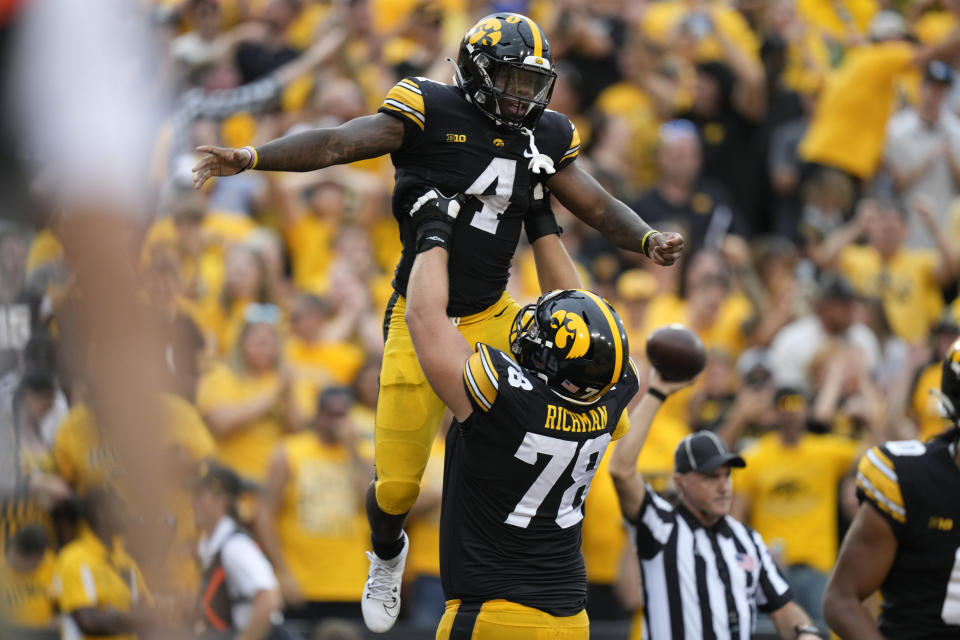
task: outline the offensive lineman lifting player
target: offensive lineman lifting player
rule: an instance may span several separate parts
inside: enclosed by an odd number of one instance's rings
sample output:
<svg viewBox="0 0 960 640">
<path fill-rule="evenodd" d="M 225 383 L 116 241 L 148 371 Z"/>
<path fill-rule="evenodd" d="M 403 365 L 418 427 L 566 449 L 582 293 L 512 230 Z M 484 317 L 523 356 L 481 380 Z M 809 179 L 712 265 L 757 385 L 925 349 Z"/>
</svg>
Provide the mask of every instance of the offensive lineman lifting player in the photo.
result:
<svg viewBox="0 0 960 640">
<path fill-rule="evenodd" d="M 581 147 L 577 131 L 565 116 L 547 109 L 556 76 L 546 36 L 532 20 L 516 13 L 496 13 L 482 19 L 463 36 L 452 86 L 420 78 L 404 78 L 390 90 L 376 114 L 357 118 L 335 128 L 313 130 L 275 140 L 254 149 L 198 148 L 206 154 L 194 169 L 197 188 L 210 177 L 232 175 L 245 170 L 309 171 L 391 153 L 396 179 L 392 205 L 403 247 L 385 317 L 385 344 L 375 430 L 376 479 L 366 500 L 374 553 L 362 601 L 363 616 L 369 629 L 382 632 L 392 627 L 399 609 L 399 589 L 408 544 L 402 525 L 419 492 L 419 484 L 445 407 L 425 380 L 404 320 L 406 287 L 418 246 L 435 235 L 416 224 L 412 211 L 445 194 L 463 194 L 457 202 L 461 218 L 450 236 L 450 292 L 447 312 L 469 344 L 480 342 L 506 352 L 511 323 L 520 307 L 506 291 L 509 269 L 523 227 L 537 257 L 542 290 L 576 287 L 575 283 L 546 281 L 539 257 L 563 251 L 558 227 L 548 205 L 547 187 L 567 209 L 621 248 L 642 253 L 660 265 L 672 265 L 684 249 L 680 234 L 657 232 L 574 163 Z"/>
<path fill-rule="evenodd" d="M 445 313 L 448 297 L 448 246 L 437 242 L 417 254 L 408 288 L 407 324 L 426 378 L 457 419 L 447 434 L 440 532 L 440 569 L 447 606 L 436 635 L 437 640 L 515 640 L 548 637 L 557 640 L 580 640 L 590 637 L 586 610 L 587 582 L 580 544 L 583 508 L 594 475 L 610 442 L 624 434 L 619 418 L 638 389 L 638 376 L 630 358 L 625 328 L 614 310 L 600 296 L 584 290 L 555 290 L 517 313 L 510 336 L 511 355 L 479 342 L 472 348 L 451 324 Z M 447 199 L 439 199 L 416 215 L 430 216 L 429 227 L 441 230 L 453 226 Z"/>
</svg>

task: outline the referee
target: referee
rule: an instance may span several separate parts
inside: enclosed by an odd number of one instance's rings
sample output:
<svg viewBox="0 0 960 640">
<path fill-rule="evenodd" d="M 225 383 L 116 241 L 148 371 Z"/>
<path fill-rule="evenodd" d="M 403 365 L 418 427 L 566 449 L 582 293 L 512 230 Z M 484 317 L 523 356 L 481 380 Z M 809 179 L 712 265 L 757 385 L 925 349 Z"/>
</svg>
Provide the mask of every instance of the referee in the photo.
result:
<svg viewBox="0 0 960 640">
<path fill-rule="evenodd" d="M 746 466 L 741 456 L 730 453 L 718 436 L 706 430 L 689 435 L 680 442 L 675 453 L 675 473 L 673 478 L 680 500 L 675 507 L 658 495 L 645 483 L 635 467 L 654 416 L 668 394 L 690 383 L 664 381 L 652 367 L 647 391 L 630 415 L 631 429 L 618 443 L 610 461 L 610 471 L 639 559 L 643 577 L 644 601 L 643 640 L 749 640 L 754 629 L 758 610 L 769 614 L 784 640 L 812 640 L 823 637 L 803 609 L 793 602 L 790 587 L 780 574 L 758 533 L 729 516 L 732 498 L 731 467 Z"/>
</svg>

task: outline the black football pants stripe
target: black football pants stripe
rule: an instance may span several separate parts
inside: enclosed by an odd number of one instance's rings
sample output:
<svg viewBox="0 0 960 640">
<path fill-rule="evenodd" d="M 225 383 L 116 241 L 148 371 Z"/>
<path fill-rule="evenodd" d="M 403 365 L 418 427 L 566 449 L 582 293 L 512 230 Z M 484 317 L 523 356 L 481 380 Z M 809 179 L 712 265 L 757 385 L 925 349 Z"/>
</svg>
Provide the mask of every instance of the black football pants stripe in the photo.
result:
<svg viewBox="0 0 960 640">
<path fill-rule="evenodd" d="M 399 293 L 395 290 L 389 299 L 385 312 L 382 330 L 383 334 L 384 344 L 386 344 L 390 324 L 394 309 L 395 306 L 399 298 Z"/>
<path fill-rule="evenodd" d="M 470 640 L 472 636 L 477 617 L 481 609 L 482 603 L 461 603 L 459 606 L 453 622 L 449 636 L 449 640 Z"/>
</svg>

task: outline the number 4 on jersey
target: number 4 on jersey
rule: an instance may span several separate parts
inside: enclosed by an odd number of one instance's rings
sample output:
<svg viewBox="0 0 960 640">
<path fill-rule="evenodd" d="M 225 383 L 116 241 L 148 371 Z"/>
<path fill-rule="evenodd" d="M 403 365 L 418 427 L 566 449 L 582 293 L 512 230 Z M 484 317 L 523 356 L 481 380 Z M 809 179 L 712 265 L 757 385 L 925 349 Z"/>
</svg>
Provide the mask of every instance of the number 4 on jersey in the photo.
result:
<svg viewBox="0 0 960 640">
<path fill-rule="evenodd" d="M 499 216 L 503 214 L 509 206 L 514 184 L 517 160 L 502 158 L 494 158 L 464 193 L 470 195 L 474 195 L 482 204 L 482 209 L 474 214 L 470 225 L 492 234 L 496 233 L 499 223 Z M 483 194 L 496 182 L 495 193 L 491 195 Z"/>
</svg>

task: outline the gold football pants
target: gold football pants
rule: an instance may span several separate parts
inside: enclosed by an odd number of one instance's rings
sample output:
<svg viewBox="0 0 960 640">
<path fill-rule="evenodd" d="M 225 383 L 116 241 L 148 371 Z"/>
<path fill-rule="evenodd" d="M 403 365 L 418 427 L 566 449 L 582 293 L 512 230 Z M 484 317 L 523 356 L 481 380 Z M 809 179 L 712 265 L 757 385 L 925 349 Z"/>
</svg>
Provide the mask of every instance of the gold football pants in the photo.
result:
<svg viewBox="0 0 960 640">
<path fill-rule="evenodd" d="M 384 512 L 393 515 L 405 514 L 413 505 L 419 493 L 420 484 L 445 408 L 426 380 L 419 363 L 405 321 L 405 298 L 395 295 L 388 306 L 385 320 L 386 334 L 375 425 L 376 496 L 378 505 Z M 484 311 L 457 319 L 451 319 L 471 346 L 480 342 L 509 353 L 509 332 L 520 305 L 505 291 L 500 299 Z"/>
<path fill-rule="evenodd" d="M 458 600 L 447 601 L 445 612 L 437 629 L 436 640 L 587 640 L 589 636 L 589 620 L 585 609 L 572 616 L 562 617 L 553 616 L 540 610 L 504 600 L 492 600 L 479 604 L 463 604 Z"/>
</svg>

